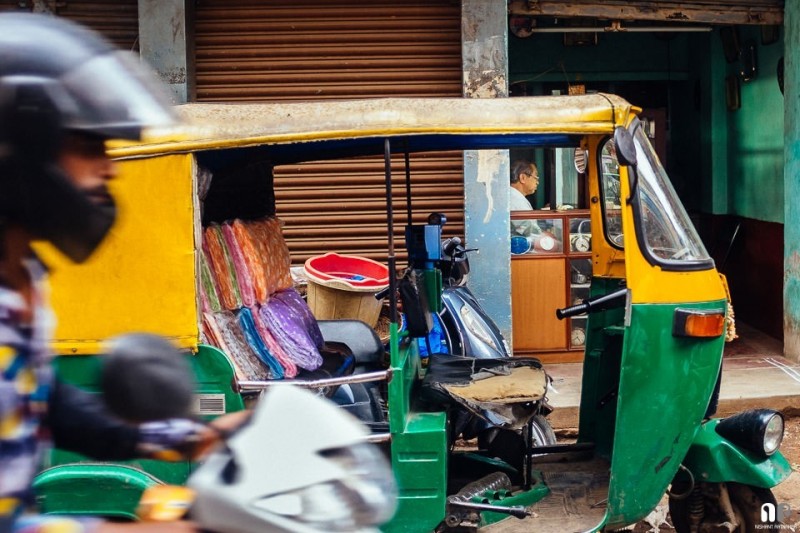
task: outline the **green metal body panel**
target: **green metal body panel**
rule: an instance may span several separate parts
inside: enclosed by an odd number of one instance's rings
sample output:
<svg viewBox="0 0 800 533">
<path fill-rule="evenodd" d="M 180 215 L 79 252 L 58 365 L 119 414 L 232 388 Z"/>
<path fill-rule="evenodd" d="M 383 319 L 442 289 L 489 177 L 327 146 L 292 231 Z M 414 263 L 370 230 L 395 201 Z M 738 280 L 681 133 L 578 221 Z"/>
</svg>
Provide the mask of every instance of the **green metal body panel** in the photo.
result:
<svg viewBox="0 0 800 533">
<path fill-rule="evenodd" d="M 45 513 L 95 515 L 132 519 L 136 518 L 135 510 L 142 493 L 147 488 L 161 483 L 158 479 L 147 473 L 131 466 L 103 464 L 81 463 L 61 466 L 46 470 L 38 475 L 34 483 L 39 508 Z"/>
<path fill-rule="evenodd" d="M 392 433 L 392 465 L 399 492 L 398 507 L 393 519 L 380 529 L 389 532 L 431 532 L 445 517 L 446 494 L 447 442 L 445 430 L 446 416 L 442 411 L 437 413 L 420 413 L 410 416 L 405 430 L 400 433 Z"/>
<path fill-rule="evenodd" d="M 184 484 L 192 470 L 192 465 L 185 462 L 168 462 L 142 459 L 129 461 L 97 462 L 79 454 L 56 449 L 45 460 L 46 470 L 38 475 L 34 484 L 39 499 L 48 513 L 97 514 L 131 517 L 143 489 L 149 483 Z M 195 373 L 197 394 L 214 396 L 215 404 L 226 412 L 234 412 L 244 408 L 242 397 L 233 390 L 234 370 L 226 356 L 216 348 L 200 344 L 197 354 L 187 356 Z M 102 355 L 94 356 L 66 356 L 56 358 L 54 364 L 58 373 L 63 380 L 92 392 L 98 392 Z M 203 417 L 209 420 L 213 415 Z"/>
<path fill-rule="evenodd" d="M 583 368 L 579 420 L 579 442 L 592 442 L 596 445 L 595 452 L 598 456 L 610 459 L 612 450 L 616 417 L 616 401 L 619 382 L 622 347 L 624 335 L 624 309 L 620 308 L 591 313 L 588 318 L 585 354 Z M 591 280 L 591 297 L 601 296 L 619 289 L 621 280 L 617 279 L 596 277 Z"/>
<path fill-rule="evenodd" d="M 224 399 L 223 405 L 225 413 L 238 411 L 244 408 L 242 397 L 233 388 L 235 377 L 234 370 L 228 358 L 216 347 L 200 344 L 196 354 L 187 356 L 195 375 L 197 394 L 212 394 L 221 395 Z M 56 357 L 53 363 L 58 374 L 62 380 L 92 392 L 99 392 L 100 371 L 102 362 L 102 355 L 94 356 L 66 356 Z"/>
<path fill-rule="evenodd" d="M 196 390 L 198 394 L 213 394 L 222 395 L 224 399 L 224 409 L 225 413 L 237 412 L 245 408 L 242 396 L 234 390 L 235 376 L 235 371 L 230 361 L 224 353 L 215 347 L 202 344 L 198 346 L 198 352 L 190 358 L 194 370 L 196 382 Z M 206 418 L 213 418 L 212 415 Z"/>
<path fill-rule="evenodd" d="M 140 471 L 164 484 L 184 485 L 192 469 L 191 464 L 186 462 L 169 462 L 145 459 L 125 461 L 95 461 L 85 456 L 75 453 L 56 449 L 51 451 L 45 462 L 45 471 L 39 474 L 36 479 L 39 487 L 43 490 L 49 490 L 49 484 L 38 479 L 46 472 L 50 472 L 50 478 L 53 479 L 53 472 L 63 467 L 70 469 L 78 465 L 93 465 L 91 469 L 72 471 L 95 475 L 105 467 L 112 473 L 121 471 L 124 475 L 120 480 L 121 486 L 126 483 L 127 469 L 133 469 Z M 96 497 L 101 500 L 109 496 L 105 492 L 108 487 L 98 487 Z M 94 478 L 87 478 L 81 481 L 91 487 L 94 482 Z M 104 473 L 104 477 L 107 481 L 113 476 Z"/>
<path fill-rule="evenodd" d="M 735 482 L 762 488 L 770 488 L 785 480 L 792 472 L 791 466 L 783 455 L 779 451 L 767 458 L 761 457 L 730 442 L 718 434 L 715 429 L 720 420 L 715 419 L 705 422 L 699 429 L 682 464 L 691 471 L 696 481 L 711 482 Z"/>
<path fill-rule="evenodd" d="M 550 490 L 544 483 L 540 473 L 534 471 L 533 476 L 533 483 L 531 489 L 526 491 L 522 491 L 512 494 L 505 491 L 488 491 L 479 498 L 473 498 L 472 502 L 512 507 L 510 506 L 522 506 L 527 507 L 543 499 L 550 494 Z M 504 520 L 508 520 L 512 522 L 519 520 L 504 513 L 482 512 L 480 526 L 486 526 Z"/>
<path fill-rule="evenodd" d="M 406 425 L 406 419 L 411 410 L 411 390 L 415 382 L 420 376 L 421 368 L 416 340 L 410 338 L 405 331 L 400 333 L 396 324 L 390 324 L 390 360 L 392 376 L 388 389 L 388 396 L 390 432 L 395 433 L 402 432 Z"/>
<path fill-rule="evenodd" d="M 690 304 L 634 304 L 630 310 L 630 325 L 625 330 L 617 403 L 607 517 L 607 525 L 611 527 L 633 523 L 645 516 L 655 507 L 683 461 L 705 414 L 720 368 L 724 338 L 696 338 L 676 337 L 672 335 L 673 316 L 676 308 L 713 309 L 725 310 L 725 300 Z"/>
<path fill-rule="evenodd" d="M 441 271 L 437 269 L 433 270 L 426 270 L 418 271 L 422 276 L 423 284 L 430 310 L 433 313 L 441 313 L 443 306 L 443 302 L 441 297 L 443 289 L 442 276 Z"/>
<path fill-rule="evenodd" d="M 391 448 L 392 465 L 399 489 L 398 508 L 393 519 L 380 529 L 389 532 L 430 532 L 444 519 L 445 513 L 447 478 L 447 455 L 446 414 L 442 412 L 412 412 L 412 388 L 420 373 L 420 364 L 416 340 L 405 337 L 401 339 L 396 324 L 391 324 L 390 331 L 392 378 L 389 384 L 389 420 L 392 437 Z"/>
</svg>

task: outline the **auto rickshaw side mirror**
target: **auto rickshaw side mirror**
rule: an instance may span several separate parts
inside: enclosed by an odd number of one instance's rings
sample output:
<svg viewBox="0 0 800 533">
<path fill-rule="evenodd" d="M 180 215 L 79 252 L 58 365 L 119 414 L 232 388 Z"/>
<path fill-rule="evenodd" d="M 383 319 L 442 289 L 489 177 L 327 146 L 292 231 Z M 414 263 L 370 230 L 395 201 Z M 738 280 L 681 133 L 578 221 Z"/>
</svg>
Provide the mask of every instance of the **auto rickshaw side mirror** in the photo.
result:
<svg viewBox="0 0 800 533">
<path fill-rule="evenodd" d="M 632 135 L 624 126 L 616 126 L 614 133 L 614 141 L 616 148 L 617 157 L 620 164 L 631 166 L 636 166 L 636 151 Z"/>
<path fill-rule="evenodd" d="M 584 148 L 578 147 L 574 149 L 573 160 L 576 171 L 580 174 L 584 174 L 586 172 L 588 157 L 588 151 Z"/>
</svg>

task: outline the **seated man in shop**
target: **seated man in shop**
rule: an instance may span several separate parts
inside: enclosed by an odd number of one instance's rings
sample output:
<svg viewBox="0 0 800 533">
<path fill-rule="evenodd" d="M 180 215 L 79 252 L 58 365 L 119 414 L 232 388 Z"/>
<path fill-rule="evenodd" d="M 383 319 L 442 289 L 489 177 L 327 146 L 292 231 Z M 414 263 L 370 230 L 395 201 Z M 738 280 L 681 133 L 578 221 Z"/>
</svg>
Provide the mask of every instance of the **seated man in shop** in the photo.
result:
<svg viewBox="0 0 800 533">
<path fill-rule="evenodd" d="M 511 165 L 510 182 L 510 191 L 509 207 L 511 212 L 518 211 L 529 211 L 533 208 L 527 197 L 535 192 L 539 183 L 539 175 L 537 165 L 527 160 L 517 160 Z M 545 233 L 535 220 L 511 220 L 512 253 L 517 254 L 533 251 L 555 251 L 557 243 L 549 233 Z"/>
<path fill-rule="evenodd" d="M 519 211 L 532 210 L 533 208 L 527 196 L 535 193 L 539 183 L 539 176 L 538 169 L 534 163 L 526 160 L 517 160 L 512 164 L 510 178 L 510 211 Z"/>
</svg>

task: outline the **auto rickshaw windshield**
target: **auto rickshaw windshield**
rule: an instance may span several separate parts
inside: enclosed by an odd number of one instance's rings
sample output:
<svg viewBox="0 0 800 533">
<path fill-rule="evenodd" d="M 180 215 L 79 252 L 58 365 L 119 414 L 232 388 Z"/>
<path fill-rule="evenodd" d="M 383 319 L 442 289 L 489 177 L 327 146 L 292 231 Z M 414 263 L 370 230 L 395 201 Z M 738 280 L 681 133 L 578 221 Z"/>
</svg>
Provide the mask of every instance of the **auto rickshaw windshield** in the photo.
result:
<svg viewBox="0 0 800 533">
<path fill-rule="evenodd" d="M 633 126 L 637 157 L 637 164 L 631 175 L 635 173 L 637 182 L 634 209 L 637 220 L 637 233 L 648 261 L 661 266 L 667 270 L 701 270 L 713 267 L 713 263 L 675 191 L 652 146 L 642 128 L 638 126 L 637 121 Z"/>
</svg>

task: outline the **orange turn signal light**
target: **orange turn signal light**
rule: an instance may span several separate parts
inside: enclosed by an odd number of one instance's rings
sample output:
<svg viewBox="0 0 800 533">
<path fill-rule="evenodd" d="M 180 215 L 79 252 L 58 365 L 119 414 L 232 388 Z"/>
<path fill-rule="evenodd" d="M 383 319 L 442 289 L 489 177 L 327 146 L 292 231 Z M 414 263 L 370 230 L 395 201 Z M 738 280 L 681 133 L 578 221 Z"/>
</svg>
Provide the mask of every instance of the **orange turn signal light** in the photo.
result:
<svg viewBox="0 0 800 533">
<path fill-rule="evenodd" d="M 195 497 L 194 491 L 185 486 L 165 485 L 155 485 L 145 489 L 140 499 L 136 512 L 137 516 L 144 521 L 157 521 L 164 522 L 180 520 L 187 512 Z"/>
<path fill-rule="evenodd" d="M 673 329 L 673 336 L 690 337 L 701 337 L 708 338 L 722 336 L 725 325 L 725 314 L 724 310 L 681 309 L 676 309 L 674 316 Z"/>
</svg>

